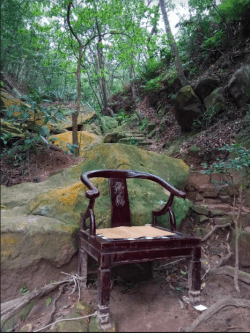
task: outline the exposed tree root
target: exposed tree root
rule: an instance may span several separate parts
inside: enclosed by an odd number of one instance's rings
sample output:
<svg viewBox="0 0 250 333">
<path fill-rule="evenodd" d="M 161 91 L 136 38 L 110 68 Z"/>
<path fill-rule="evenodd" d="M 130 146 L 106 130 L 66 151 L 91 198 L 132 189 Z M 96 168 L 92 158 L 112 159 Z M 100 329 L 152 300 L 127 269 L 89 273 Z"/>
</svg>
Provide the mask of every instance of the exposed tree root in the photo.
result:
<svg viewBox="0 0 250 333">
<path fill-rule="evenodd" d="M 63 292 L 63 290 L 65 286 L 66 285 L 63 285 L 59 287 L 59 292 L 55 299 L 54 298 L 53 305 L 53 309 L 49 316 L 49 317 L 45 326 L 49 324 L 53 321 L 53 317 L 56 311 L 56 303 L 61 296 Z"/>
<path fill-rule="evenodd" d="M 214 268 L 210 270 L 209 270 L 208 274 L 226 275 L 230 276 L 233 278 L 234 278 L 235 272 L 235 268 L 234 268 L 230 266 L 225 266 L 218 268 Z M 238 273 L 238 278 L 239 280 L 248 284 L 250 284 L 250 274 L 239 270 Z"/>
<path fill-rule="evenodd" d="M 44 296 L 45 296 L 63 284 L 71 282 L 70 280 L 63 280 L 53 284 L 46 285 L 39 290 L 36 290 L 32 292 L 27 296 L 23 296 L 20 302 L 19 302 L 9 309 L 6 310 L 1 313 L 2 314 L 1 321 L 1 327 L 3 327 L 4 323 L 9 319 L 16 315 L 19 311 L 29 304 L 34 298 L 38 298 L 38 299 Z"/>
<path fill-rule="evenodd" d="M 225 228 L 232 225 L 232 222 L 229 223 L 221 225 L 215 225 L 210 232 L 201 239 L 201 242 L 203 242 L 207 240 L 218 228 Z"/>
<path fill-rule="evenodd" d="M 240 307 L 249 308 L 250 310 L 250 300 L 240 299 L 236 299 L 229 297 L 225 297 L 214 304 L 210 307 L 195 320 L 192 325 L 185 328 L 182 328 L 178 331 L 183 332 L 192 332 L 203 322 L 207 320 L 216 313 L 222 309 L 229 306 Z"/>
</svg>

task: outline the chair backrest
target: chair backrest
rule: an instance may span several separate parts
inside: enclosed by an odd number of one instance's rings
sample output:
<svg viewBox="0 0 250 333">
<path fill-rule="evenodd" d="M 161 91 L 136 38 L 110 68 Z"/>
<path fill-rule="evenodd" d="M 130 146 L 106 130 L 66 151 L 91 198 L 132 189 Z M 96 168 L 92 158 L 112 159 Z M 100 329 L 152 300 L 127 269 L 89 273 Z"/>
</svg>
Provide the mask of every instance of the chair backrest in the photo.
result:
<svg viewBox="0 0 250 333">
<path fill-rule="evenodd" d="M 109 184 L 111 203 L 111 227 L 126 226 L 130 226 L 131 221 L 130 212 L 129 200 L 126 179 L 122 178 L 109 178 Z"/>
<path fill-rule="evenodd" d="M 187 197 L 185 193 L 177 190 L 169 184 L 163 179 L 157 176 L 143 172 L 126 170 L 110 170 L 96 170 L 85 172 L 81 177 L 82 182 L 87 186 L 90 190 L 86 192 L 86 196 L 90 199 L 94 199 L 98 197 L 99 193 L 97 189 L 89 180 L 89 178 L 100 177 L 109 179 L 109 184 L 111 203 L 111 227 L 126 226 L 130 226 L 131 222 L 130 209 L 126 178 L 134 178 L 147 179 L 155 182 L 161 185 L 168 190 L 171 194 L 170 198 L 168 202 L 165 206 L 159 213 L 164 213 L 168 211 L 172 203 L 174 194 L 183 198 Z M 153 212 L 153 215 L 160 215 L 156 212 Z"/>
</svg>

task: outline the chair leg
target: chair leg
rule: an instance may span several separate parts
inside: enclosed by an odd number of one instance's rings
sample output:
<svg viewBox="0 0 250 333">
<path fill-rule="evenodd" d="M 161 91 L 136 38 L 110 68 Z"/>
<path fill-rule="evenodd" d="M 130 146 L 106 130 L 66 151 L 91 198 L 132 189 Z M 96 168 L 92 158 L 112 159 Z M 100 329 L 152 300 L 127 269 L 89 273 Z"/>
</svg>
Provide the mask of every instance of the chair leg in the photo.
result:
<svg viewBox="0 0 250 333">
<path fill-rule="evenodd" d="M 109 307 L 110 297 L 110 280 L 111 274 L 110 269 L 104 268 L 106 269 L 100 268 L 98 270 L 98 278 L 97 295 L 98 299 L 97 300 L 97 318 L 100 324 L 104 324 L 109 322 L 110 318 L 110 311 Z"/>
<path fill-rule="evenodd" d="M 78 274 L 80 278 L 80 288 L 83 289 L 87 289 L 87 255 L 88 257 L 86 250 L 85 250 L 80 247 L 78 257 Z"/>
<path fill-rule="evenodd" d="M 189 270 L 188 282 L 189 292 L 189 298 L 192 305 L 196 305 L 200 304 L 200 298 L 201 294 L 200 290 L 201 284 L 201 264 L 200 260 L 201 256 L 201 249 L 200 247 L 196 247 L 193 251 L 192 257 L 190 261 Z"/>
</svg>

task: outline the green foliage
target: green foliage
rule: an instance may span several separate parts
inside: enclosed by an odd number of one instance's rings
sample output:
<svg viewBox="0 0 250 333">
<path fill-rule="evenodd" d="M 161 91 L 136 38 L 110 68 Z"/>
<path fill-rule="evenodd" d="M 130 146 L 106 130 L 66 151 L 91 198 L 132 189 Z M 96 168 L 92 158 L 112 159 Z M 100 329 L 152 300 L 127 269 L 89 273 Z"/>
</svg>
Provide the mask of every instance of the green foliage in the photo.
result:
<svg viewBox="0 0 250 333">
<path fill-rule="evenodd" d="M 156 59 L 153 57 L 149 58 L 148 59 L 148 60 L 140 66 L 139 71 L 139 76 L 142 80 L 147 81 L 155 79 L 157 79 L 157 78 L 164 67 L 164 65 L 161 60 Z"/>
<path fill-rule="evenodd" d="M 217 31 L 213 36 L 206 39 L 203 43 L 203 47 L 207 49 L 211 49 L 218 48 L 225 38 L 226 36 L 224 32 L 222 31 Z"/>
<path fill-rule="evenodd" d="M 45 302 L 46 306 L 49 306 L 52 302 L 52 297 L 48 297 Z"/>
<path fill-rule="evenodd" d="M 214 173 L 212 172 L 228 174 L 233 170 L 242 171 L 244 175 L 244 185 L 248 187 L 250 183 L 250 150 L 238 144 L 234 144 L 230 146 L 227 143 L 225 146 L 219 149 L 220 150 L 226 151 L 235 157 L 229 159 L 228 161 L 222 161 L 221 159 L 217 158 L 217 162 L 213 163 L 210 167 L 205 163 L 203 164 L 203 168 L 208 169 L 201 172 L 203 173 L 208 174 Z"/>
<path fill-rule="evenodd" d="M 142 123 L 142 124 L 138 127 L 139 131 L 144 131 L 146 128 L 148 124 L 148 119 L 147 118 L 143 118 Z"/>
<path fill-rule="evenodd" d="M 17 129 L 17 134 L 12 132 L 6 133 L 1 129 L 0 141 L 3 148 L 1 152 L 1 158 L 5 158 L 6 162 L 15 166 L 18 166 L 22 163 L 28 162 L 33 155 L 39 153 L 39 146 L 46 143 L 45 137 L 49 135 L 48 122 L 55 123 L 62 120 L 66 121 L 60 109 L 54 108 L 56 107 L 45 108 L 41 106 L 29 96 L 24 96 L 30 105 L 13 106 L 9 109 L 3 109 L 2 112 L 4 115 L 3 121 L 10 124 L 12 127 Z M 43 122 L 42 126 L 37 123 L 39 119 Z M 73 148 L 69 147 L 70 152 Z"/>
<path fill-rule="evenodd" d="M 26 296 L 30 293 L 29 292 L 28 288 L 26 284 L 25 284 L 19 289 L 19 293 L 22 295 Z"/>
<path fill-rule="evenodd" d="M 146 84 L 144 88 L 147 92 L 153 92 L 157 91 L 160 87 L 160 85 L 161 77 L 157 77 L 155 78 L 150 80 L 146 82 Z"/>
</svg>

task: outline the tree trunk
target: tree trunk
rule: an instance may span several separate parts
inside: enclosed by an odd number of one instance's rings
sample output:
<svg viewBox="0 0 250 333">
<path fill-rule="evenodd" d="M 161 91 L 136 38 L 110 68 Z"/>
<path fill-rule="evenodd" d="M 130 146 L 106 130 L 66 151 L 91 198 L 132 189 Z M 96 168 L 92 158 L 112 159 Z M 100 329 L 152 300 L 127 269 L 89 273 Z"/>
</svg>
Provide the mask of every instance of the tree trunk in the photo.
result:
<svg viewBox="0 0 250 333">
<path fill-rule="evenodd" d="M 136 96 L 137 98 L 136 93 L 135 84 L 133 80 L 133 65 L 132 62 L 129 68 L 129 72 L 130 82 L 132 94 L 132 98 L 134 109 L 136 106 Z M 133 59 L 133 54 L 131 51 L 131 62 Z"/>
<path fill-rule="evenodd" d="M 178 74 L 178 76 L 181 82 L 182 86 L 185 86 L 189 84 L 189 83 L 186 78 L 184 73 L 179 55 L 177 45 L 174 39 L 170 26 L 167 14 L 165 5 L 164 0 L 159 0 L 159 2 L 161 9 L 165 26 L 165 28 L 167 35 L 168 39 L 170 43 L 172 54 L 174 56 L 176 69 Z"/>
<path fill-rule="evenodd" d="M 78 62 L 77 69 L 75 73 L 76 74 L 77 82 L 77 96 L 76 107 L 76 111 L 73 115 L 72 113 L 72 143 L 78 146 L 79 147 L 75 148 L 74 155 L 75 157 L 79 156 L 80 149 L 79 145 L 78 144 L 78 116 L 80 112 L 81 104 L 81 70 L 82 50 L 82 45 L 79 45 L 79 49 Z"/>
<path fill-rule="evenodd" d="M 98 58 L 99 65 L 99 69 L 101 76 L 101 80 L 103 99 L 103 110 L 104 110 L 108 107 L 107 96 L 106 78 L 105 77 L 103 59 L 103 54 L 102 50 L 99 45 L 99 43 L 102 43 L 102 39 L 100 29 L 96 18 L 96 24 L 98 32 L 99 37 L 97 46 Z"/>
</svg>

